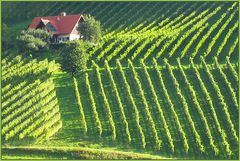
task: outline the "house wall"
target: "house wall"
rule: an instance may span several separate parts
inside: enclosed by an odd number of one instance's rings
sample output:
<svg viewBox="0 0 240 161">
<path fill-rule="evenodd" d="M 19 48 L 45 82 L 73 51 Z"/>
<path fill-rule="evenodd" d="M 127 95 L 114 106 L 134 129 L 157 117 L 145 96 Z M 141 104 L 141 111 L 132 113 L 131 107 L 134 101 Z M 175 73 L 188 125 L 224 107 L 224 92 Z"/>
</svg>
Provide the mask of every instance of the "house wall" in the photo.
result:
<svg viewBox="0 0 240 161">
<path fill-rule="evenodd" d="M 68 34 L 70 35 L 61 35 L 57 36 L 55 42 L 59 43 L 67 41 L 71 40 L 69 41 L 74 40 L 78 40 L 80 37 L 80 35 L 72 34 Z"/>
<path fill-rule="evenodd" d="M 78 38 L 80 38 L 80 34 L 78 30 L 77 30 L 79 26 L 79 23 L 81 23 L 79 20 L 78 24 L 77 22 L 73 29 L 71 33 L 69 34 L 71 35 L 70 38 L 71 36 L 70 40 L 80 39 Z"/>
<path fill-rule="evenodd" d="M 70 40 L 70 35 L 61 35 L 57 36 L 57 39 L 56 40 L 58 43 L 63 42 Z"/>
<path fill-rule="evenodd" d="M 78 27 L 78 23 L 77 23 L 70 34 L 70 40 L 75 40 L 80 38 L 80 34 L 77 29 Z"/>
<path fill-rule="evenodd" d="M 80 38 L 80 35 L 72 34 L 70 34 L 70 39 L 68 40 L 76 40 Z"/>
<path fill-rule="evenodd" d="M 75 34 L 78 35 L 79 33 L 77 29 L 78 25 L 76 25 L 73 29 L 71 33 L 71 34 Z"/>
<path fill-rule="evenodd" d="M 73 29 L 71 33 L 67 35 L 59 35 L 56 40 L 57 43 L 61 43 L 62 42 L 76 40 L 80 39 L 80 34 L 77 29 L 79 25 L 80 21 L 77 23 L 76 24 Z"/>
</svg>

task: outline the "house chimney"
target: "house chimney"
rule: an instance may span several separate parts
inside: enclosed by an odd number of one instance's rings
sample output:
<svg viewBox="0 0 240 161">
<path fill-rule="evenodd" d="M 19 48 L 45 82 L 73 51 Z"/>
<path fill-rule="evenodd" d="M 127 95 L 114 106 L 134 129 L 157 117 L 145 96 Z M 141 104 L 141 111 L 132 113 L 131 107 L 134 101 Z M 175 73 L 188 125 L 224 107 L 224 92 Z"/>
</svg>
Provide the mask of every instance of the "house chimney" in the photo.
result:
<svg viewBox="0 0 240 161">
<path fill-rule="evenodd" d="M 61 11 L 60 16 L 66 16 L 66 12 L 62 12 Z"/>
</svg>

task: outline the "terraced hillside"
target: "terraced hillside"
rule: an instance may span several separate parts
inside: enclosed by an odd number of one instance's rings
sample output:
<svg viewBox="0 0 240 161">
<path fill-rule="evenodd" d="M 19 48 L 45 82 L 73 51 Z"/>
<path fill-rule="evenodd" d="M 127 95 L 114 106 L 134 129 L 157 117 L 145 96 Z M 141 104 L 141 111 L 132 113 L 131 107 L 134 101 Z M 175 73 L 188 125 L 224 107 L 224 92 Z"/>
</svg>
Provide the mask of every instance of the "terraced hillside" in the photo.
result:
<svg viewBox="0 0 240 161">
<path fill-rule="evenodd" d="M 25 29 L 35 16 L 57 15 L 64 10 L 68 14 L 82 13 L 94 15 L 101 22 L 104 33 L 96 47 L 88 51 L 90 58 L 87 72 L 74 77 L 58 68 L 59 64 L 47 59 L 39 60 L 6 51 L 3 56 L 2 63 L 2 121 L 3 159 L 27 158 L 70 159 L 154 159 L 168 158 L 189 159 L 239 159 L 239 50 L 239 7 L 237 2 L 2 2 L 2 20 L 10 26 L 10 30 L 19 34 L 20 30 Z M 52 54 L 51 59 L 59 60 L 54 57 L 58 54 Z"/>
</svg>

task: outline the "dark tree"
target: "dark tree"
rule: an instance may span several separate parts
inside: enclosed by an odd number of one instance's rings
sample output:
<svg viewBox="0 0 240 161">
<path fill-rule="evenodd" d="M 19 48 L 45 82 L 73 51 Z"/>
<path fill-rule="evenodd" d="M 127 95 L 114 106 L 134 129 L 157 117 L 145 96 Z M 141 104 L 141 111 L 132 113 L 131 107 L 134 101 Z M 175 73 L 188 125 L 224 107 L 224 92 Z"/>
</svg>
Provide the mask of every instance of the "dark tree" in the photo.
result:
<svg viewBox="0 0 240 161">
<path fill-rule="evenodd" d="M 87 62 L 89 57 L 86 51 L 89 47 L 89 45 L 88 43 L 81 40 L 76 40 L 74 41 L 70 41 L 66 42 L 60 50 L 60 57 L 61 57 L 60 61 L 62 69 L 67 72 L 72 74 L 72 76 L 76 75 L 77 74 L 81 74 L 86 71 L 87 67 Z"/>
<path fill-rule="evenodd" d="M 17 37 L 18 45 L 19 48 L 22 52 L 34 54 L 39 52 L 45 49 L 48 49 L 50 40 L 52 38 L 52 34 L 46 31 L 39 29 L 35 29 L 37 30 L 29 29 L 31 30 L 22 31 L 20 35 L 20 36 Z"/>
<path fill-rule="evenodd" d="M 2 49 L 5 50 L 9 48 L 11 44 L 10 40 L 11 40 L 10 36 L 10 32 L 8 26 L 5 24 L 3 24 L 2 27 Z"/>
<path fill-rule="evenodd" d="M 84 21 L 79 24 L 78 31 L 79 31 L 81 35 L 83 40 L 88 41 L 92 43 L 97 43 L 102 34 L 101 23 L 98 21 L 93 17 L 89 15 L 85 15 L 84 17 Z"/>
</svg>

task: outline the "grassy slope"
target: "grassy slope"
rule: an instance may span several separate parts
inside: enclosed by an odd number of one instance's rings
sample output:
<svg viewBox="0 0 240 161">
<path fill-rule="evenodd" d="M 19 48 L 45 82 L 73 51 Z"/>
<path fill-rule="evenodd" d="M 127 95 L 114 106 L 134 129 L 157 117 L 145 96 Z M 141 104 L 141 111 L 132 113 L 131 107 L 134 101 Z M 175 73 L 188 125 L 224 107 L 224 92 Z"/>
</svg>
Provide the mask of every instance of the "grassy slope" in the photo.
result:
<svg viewBox="0 0 240 161">
<path fill-rule="evenodd" d="M 114 150 L 86 148 L 74 147 L 68 148 L 70 147 L 47 147 L 31 146 L 33 147 L 26 146 L 28 147 L 7 148 L 3 148 L 2 151 L 2 159 L 169 159 L 160 156 L 156 156 L 147 154 L 137 153 L 118 151 Z"/>
</svg>

